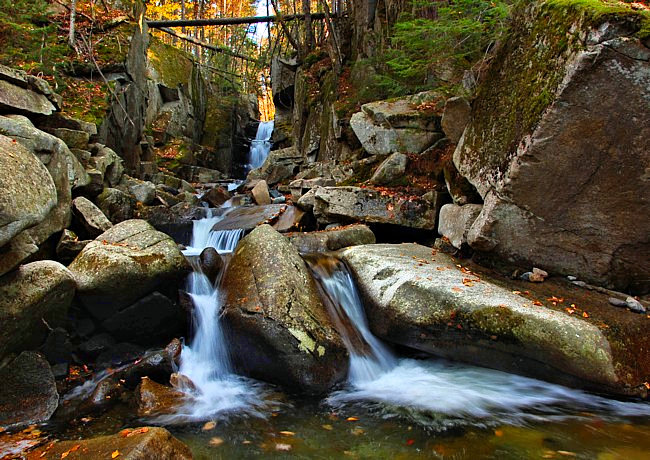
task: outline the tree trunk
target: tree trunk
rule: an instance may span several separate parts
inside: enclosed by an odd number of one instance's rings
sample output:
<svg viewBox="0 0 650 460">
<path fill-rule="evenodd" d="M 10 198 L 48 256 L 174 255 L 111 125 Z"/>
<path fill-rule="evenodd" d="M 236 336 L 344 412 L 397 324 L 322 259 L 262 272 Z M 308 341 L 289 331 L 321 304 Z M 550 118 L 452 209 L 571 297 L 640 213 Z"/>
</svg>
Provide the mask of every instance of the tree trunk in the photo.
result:
<svg viewBox="0 0 650 460">
<path fill-rule="evenodd" d="M 76 6 L 77 0 L 71 0 L 70 15 L 70 20 L 69 35 L 68 39 L 69 45 L 76 50 L 75 30 L 76 10 Z"/>
<path fill-rule="evenodd" d="M 305 18 L 304 22 L 305 30 L 305 40 L 304 44 L 305 48 L 304 53 L 305 56 L 312 50 L 314 45 L 313 40 L 312 26 L 311 9 L 311 0 L 302 0 L 302 6 L 303 14 Z"/>
</svg>

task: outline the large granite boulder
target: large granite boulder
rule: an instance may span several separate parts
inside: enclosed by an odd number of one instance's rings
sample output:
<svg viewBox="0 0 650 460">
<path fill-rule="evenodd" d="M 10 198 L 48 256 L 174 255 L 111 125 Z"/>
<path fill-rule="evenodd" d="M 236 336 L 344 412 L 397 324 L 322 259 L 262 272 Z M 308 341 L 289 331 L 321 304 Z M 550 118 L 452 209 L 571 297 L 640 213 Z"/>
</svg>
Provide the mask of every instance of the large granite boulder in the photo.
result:
<svg viewBox="0 0 650 460">
<path fill-rule="evenodd" d="M 69 460 L 124 458 L 130 460 L 148 460 L 152 459 L 163 460 L 192 460 L 192 453 L 188 447 L 173 436 L 166 429 L 158 427 L 137 427 L 139 428 L 125 429 L 117 434 L 103 436 L 87 439 L 64 441 L 41 447 L 33 452 L 34 458 L 44 457 L 48 459 L 58 459 L 65 458 Z M 119 457 L 113 454 L 119 452 Z"/>
<path fill-rule="evenodd" d="M 393 153 L 420 153 L 440 139 L 444 137 L 440 124 L 442 108 L 444 104 L 444 97 L 435 92 L 425 92 L 399 99 L 374 102 L 363 105 L 360 112 L 353 114 L 350 120 L 350 125 L 365 150 L 370 154 L 383 155 L 389 155 Z"/>
<path fill-rule="evenodd" d="M 323 393 L 345 378 L 348 364 L 346 350 L 340 336 L 332 324 L 321 301 L 316 285 L 298 252 L 285 237 L 267 225 L 262 225 L 254 230 L 240 242 L 226 271 L 223 281 L 225 300 L 224 320 L 229 330 L 232 357 L 237 367 L 248 375 L 305 392 Z"/>
<path fill-rule="evenodd" d="M 92 315 L 101 320 L 105 320 L 159 287 L 180 282 L 188 270 L 188 264 L 174 241 L 167 235 L 154 229 L 150 224 L 142 220 L 128 220 L 114 226 L 89 243 L 69 266 L 77 282 L 79 298 Z"/>
<path fill-rule="evenodd" d="M 356 222 L 390 224 L 421 229 L 431 230 L 436 228 L 436 216 L 439 205 L 423 199 L 382 192 L 368 188 L 352 187 L 321 187 L 315 190 L 313 211 L 320 223 L 335 222 Z"/>
<path fill-rule="evenodd" d="M 19 113 L 30 115 L 50 115 L 59 109 L 59 101 L 45 80 L 28 75 L 25 72 L 0 65 L 0 112 Z"/>
<path fill-rule="evenodd" d="M 271 151 L 264 162 L 261 167 L 250 171 L 247 177 L 248 181 L 257 180 L 266 180 L 267 184 L 271 186 L 294 176 L 298 171 L 300 167 L 304 162 L 304 158 L 300 152 L 294 147 L 290 147 L 284 149 Z"/>
<path fill-rule="evenodd" d="M 241 229 L 248 231 L 262 224 L 275 222 L 282 214 L 286 212 L 288 205 L 280 204 L 271 204 L 264 206 L 241 206 L 230 212 L 220 221 L 215 224 L 211 230 L 215 231 Z"/>
<path fill-rule="evenodd" d="M 378 185 L 389 185 L 398 180 L 404 177 L 404 176 L 408 162 L 408 157 L 402 153 L 393 153 L 384 161 L 377 168 L 370 180 L 370 183 Z"/>
<path fill-rule="evenodd" d="M 96 199 L 97 204 L 102 213 L 109 218 L 112 223 L 117 223 L 128 220 L 133 218 L 134 214 L 134 210 L 137 204 L 135 197 L 116 188 L 105 188 L 101 194 Z"/>
<path fill-rule="evenodd" d="M 2 384 L 2 390 L 0 394 L 0 426 L 26 425 L 44 422 L 50 419 L 57 407 L 59 398 L 54 377 L 48 363 L 39 353 L 31 351 L 21 352 L 21 354 L 6 366 L 0 369 L 0 380 Z"/>
<path fill-rule="evenodd" d="M 545 302 L 555 301 L 558 306 L 543 305 L 544 297 L 534 293 L 528 297 L 504 282 L 460 266 L 455 258 L 416 244 L 383 245 L 354 246 L 343 251 L 341 256 L 351 269 L 364 299 L 371 330 L 381 338 L 439 356 L 535 377 L 563 384 L 620 394 L 645 395 L 647 391 L 643 384 L 650 375 L 650 365 L 643 345 L 650 323 L 639 322 L 625 313 L 622 320 L 608 304 L 597 311 L 596 300 L 578 301 L 565 312 L 560 289 L 555 290 L 559 297 Z M 574 312 L 581 306 L 590 309 L 586 316 Z M 613 327 L 603 327 L 604 320 Z M 638 339 L 631 339 L 632 334 L 639 334 Z M 567 297 L 567 308 L 573 302 Z"/>
<path fill-rule="evenodd" d="M 613 288 L 644 293 L 650 291 L 650 201 L 648 193 L 650 159 L 650 49 L 643 43 L 639 13 L 627 7 L 593 5 L 589 2 L 533 2 L 519 18 L 483 80 L 474 104 L 472 119 L 452 158 L 458 169 L 480 192 L 485 203 L 468 236 L 470 246 L 527 265 L 534 264 L 551 272 L 576 275 L 588 281 Z"/>
<path fill-rule="evenodd" d="M 291 233 L 286 235 L 289 240 L 298 250 L 302 254 L 317 253 L 321 252 L 334 251 L 351 246 L 370 244 L 374 244 L 376 240 L 374 233 L 366 225 L 360 224 L 356 224 L 344 227 L 339 227 L 323 231 L 309 232 L 301 232 Z"/>
<path fill-rule="evenodd" d="M 0 278 L 0 322 L 2 326 L 0 330 L 0 359 L 10 353 L 38 347 L 47 336 L 48 330 L 44 320 L 52 327 L 62 323 L 65 319 L 75 293 L 75 283 L 72 273 L 62 265 L 53 261 L 39 261 L 24 265 Z"/>
<path fill-rule="evenodd" d="M 42 222 L 57 203 L 57 198 L 55 184 L 43 163 L 31 152 L 10 138 L 0 135 L 0 188 L 4 192 L 0 193 L 0 246 L 3 246 L 23 230 Z"/>
</svg>

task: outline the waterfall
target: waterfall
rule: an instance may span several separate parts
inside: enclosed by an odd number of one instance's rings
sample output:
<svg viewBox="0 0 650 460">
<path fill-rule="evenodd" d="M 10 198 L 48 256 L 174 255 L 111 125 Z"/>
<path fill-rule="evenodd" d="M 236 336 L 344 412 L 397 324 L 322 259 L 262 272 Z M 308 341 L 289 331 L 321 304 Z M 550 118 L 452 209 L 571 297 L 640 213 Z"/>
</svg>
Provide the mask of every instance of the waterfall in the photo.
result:
<svg viewBox="0 0 650 460">
<path fill-rule="evenodd" d="M 188 280 L 188 290 L 194 306 L 193 315 L 193 328 L 194 334 L 189 344 L 183 345 L 178 373 L 190 379 L 181 389 L 188 395 L 187 402 L 172 415 L 160 417 L 159 422 L 169 423 L 199 420 L 215 419 L 227 413 L 262 416 L 260 409 L 267 405 L 263 398 L 267 393 L 260 384 L 252 380 L 234 374 L 229 357 L 227 343 L 220 318 L 222 302 L 218 279 L 214 284 L 201 271 L 199 265 L 195 262 L 193 271 Z M 214 217 L 209 213 L 207 217 L 194 222 L 191 245 L 184 253 L 188 255 L 197 255 L 207 247 L 213 247 L 221 254 L 225 255 L 233 252 L 243 234 L 241 229 L 213 232 L 211 227 L 225 215 Z"/>
<path fill-rule="evenodd" d="M 271 149 L 271 144 L 270 140 L 274 127 L 274 122 L 272 119 L 271 121 L 261 122 L 258 126 L 256 137 L 251 143 L 249 158 L 249 169 L 254 169 L 259 168 L 263 164 Z"/>
<path fill-rule="evenodd" d="M 381 406 L 381 410 L 390 414 L 413 417 L 420 421 L 422 417 L 442 424 L 441 428 L 468 423 L 475 424 L 478 417 L 483 423 L 518 423 L 526 421 L 556 419 L 571 416 L 581 410 L 601 413 L 602 415 L 645 416 L 650 414 L 650 404 L 616 401 L 557 385 L 499 371 L 440 360 L 420 360 L 396 357 L 390 349 L 372 334 L 354 281 L 345 264 L 330 255 L 312 255 L 305 258 L 322 293 L 324 302 L 350 354 L 350 370 L 346 388 L 331 395 L 327 402 L 334 406 L 363 403 Z"/>
</svg>

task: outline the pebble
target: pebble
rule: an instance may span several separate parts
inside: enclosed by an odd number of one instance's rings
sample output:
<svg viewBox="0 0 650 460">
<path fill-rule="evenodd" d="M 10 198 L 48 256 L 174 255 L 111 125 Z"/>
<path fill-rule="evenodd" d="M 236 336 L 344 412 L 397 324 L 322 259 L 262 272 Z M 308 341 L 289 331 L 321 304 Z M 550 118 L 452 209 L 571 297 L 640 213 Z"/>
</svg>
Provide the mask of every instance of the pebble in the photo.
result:
<svg viewBox="0 0 650 460">
<path fill-rule="evenodd" d="M 567 279 L 570 281 L 576 281 L 577 279 L 577 277 L 570 275 L 566 277 L 568 278 Z"/>
<path fill-rule="evenodd" d="M 630 296 L 631 297 L 627 297 L 626 302 L 628 308 L 632 311 L 638 313 L 645 313 L 646 309 L 639 301 L 634 298 Z"/>
<path fill-rule="evenodd" d="M 580 287 L 586 287 L 587 285 L 587 283 L 583 281 L 572 281 L 572 285 L 573 284 Z"/>
<path fill-rule="evenodd" d="M 520 279 L 531 282 L 540 283 L 544 281 L 547 276 L 548 278 L 548 273 L 545 271 L 534 267 L 532 272 L 526 272 L 521 275 Z"/>
</svg>

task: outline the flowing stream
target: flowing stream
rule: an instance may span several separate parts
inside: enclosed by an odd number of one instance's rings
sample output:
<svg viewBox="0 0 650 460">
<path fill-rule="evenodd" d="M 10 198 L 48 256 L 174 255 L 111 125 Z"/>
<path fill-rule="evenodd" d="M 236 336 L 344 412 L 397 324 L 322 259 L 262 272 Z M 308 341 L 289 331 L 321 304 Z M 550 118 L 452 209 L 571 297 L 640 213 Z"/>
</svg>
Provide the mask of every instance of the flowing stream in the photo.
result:
<svg viewBox="0 0 650 460">
<path fill-rule="evenodd" d="M 193 336 L 190 343 L 183 346 L 178 373 L 188 377 L 190 381 L 180 388 L 189 396 L 187 401 L 173 416 L 166 416 L 160 421 L 168 423 L 219 418 L 228 413 L 255 415 L 263 415 L 258 410 L 266 405 L 264 398 L 266 391 L 262 384 L 238 375 L 233 372 L 228 353 L 227 343 L 220 318 L 222 302 L 218 278 L 213 284 L 203 272 L 195 261 L 193 271 L 188 280 L 188 291 L 194 305 L 192 322 Z M 214 225 L 226 215 L 214 217 L 210 214 L 205 218 L 194 222 L 192 240 L 184 254 L 197 256 L 206 247 L 213 247 L 222 255 L 228 255 L 235 249 L 243 234 L 242 229 L 219 231 L 211 231 Z"/>
<path fill-rule="evenodd" d="M 420 360 L 396 357 L 390 349 L 371 333 L 355 283 L 345 264 L 332 256 L 318 255 L 306 259 L 325 297 L 325 303 L 350 353 L 350 369 L 347 387 L 332 394 L 327 400 L 331 405 L 338 406 L 361 402 L 373 404 L 386 416 L 397 415 L 404 416 L 433 425 L 438 429 L 468 424 L 479 425 L 565 419 L 583 411 L 597 412 L 602 416 L 650 416 L 650 405 L 613 400 L 546 382 L 489 369 L 438 360 Z"/>
<path fill-rule="evenodd" d="M 260 167 L 266 159 L 271 149 L 271 144 L 270 140 L 274 127 L 274 122 L 272 119 L 271 121 L 261 122 L 258 126 L 256 137 L 251 143 L 249 155 L 249 169 L 255 169 Z"/>
</svg>

